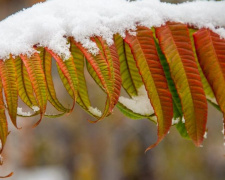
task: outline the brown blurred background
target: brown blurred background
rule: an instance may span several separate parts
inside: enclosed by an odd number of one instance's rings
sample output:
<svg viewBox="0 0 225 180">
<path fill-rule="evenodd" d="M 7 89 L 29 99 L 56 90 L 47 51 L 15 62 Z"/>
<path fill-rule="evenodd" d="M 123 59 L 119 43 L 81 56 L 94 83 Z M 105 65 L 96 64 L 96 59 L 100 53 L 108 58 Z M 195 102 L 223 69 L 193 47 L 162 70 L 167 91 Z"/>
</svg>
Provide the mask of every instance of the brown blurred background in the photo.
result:
<svg viewBox="0 0 225 180">
<path fill-rule="evenodd" d="M 222 115 L 210 106 L 208 125 L 208 137 L 204 142 L 204 148 L 196 148 L 191 141 L 181 138 L 174 126 L 171 130 L 169 135 L 155 148 L 149 151 L 145 155 L 144 151 L 148 146 L 156 141 L 156 126 L 147 120 L 132 120 L 125 117 L 115 108 L 113 115 L 96 124 L 89 124 L 86 119 L 94 119 L 87 114 L 77 105 L 74 111 L 71 115 L 60 118 L 52 119 L 44 118 L 41 124 L 36 129 L 30 128 L 39 117 L 23 119 L 19 118 L 19 124 L 23 129 L 17 130 L 9 123 L 11 133 L 9 136 L 4 152 L 4 157 L 5 163 L 0 169 L 0 175 L 5 175 L 13 170 L 15 175 L 8 180 L 182 180 L 194 180 L 198 179 L 211 180 L 225 180 L 225 149 L 223 145 L 222 124 Z M 0 0 L 0 20 L 1 20 L 23 8 L 31 7 L 31 5 L 41 1 L 29 0 Z M 105 98 L 101 91 L 95 84 L 88 74 L 86 73 L 90 96 L 93 104 L 101 108 L 104 106 Z M 54 68 L 53 75 L 59 99 L 66 105 L 71 104 L 71 100 L 67 94 L 58 76 L 56 68 Z M 50 105 L 48 112 L 54 112 Z M 182 1 L 171 1 L 177 3 Z M 24 106 L 21 102 L 19 106 Z"/>
</svg>

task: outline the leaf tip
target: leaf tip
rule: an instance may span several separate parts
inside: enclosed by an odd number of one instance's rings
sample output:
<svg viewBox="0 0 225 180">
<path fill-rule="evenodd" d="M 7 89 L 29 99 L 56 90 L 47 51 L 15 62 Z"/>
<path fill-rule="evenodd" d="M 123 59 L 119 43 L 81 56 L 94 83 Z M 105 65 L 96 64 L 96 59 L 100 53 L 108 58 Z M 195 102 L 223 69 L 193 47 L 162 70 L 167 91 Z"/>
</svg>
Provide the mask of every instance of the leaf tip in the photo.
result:
<svg viewBox="0 0 225 180">
<path fill-rule="evenodd" d="M 11 173 L 5 176 L 0 176 L 0 178 L 7 178 L 11 177 L 14 173 L 12 171 Z"/>
</svg>

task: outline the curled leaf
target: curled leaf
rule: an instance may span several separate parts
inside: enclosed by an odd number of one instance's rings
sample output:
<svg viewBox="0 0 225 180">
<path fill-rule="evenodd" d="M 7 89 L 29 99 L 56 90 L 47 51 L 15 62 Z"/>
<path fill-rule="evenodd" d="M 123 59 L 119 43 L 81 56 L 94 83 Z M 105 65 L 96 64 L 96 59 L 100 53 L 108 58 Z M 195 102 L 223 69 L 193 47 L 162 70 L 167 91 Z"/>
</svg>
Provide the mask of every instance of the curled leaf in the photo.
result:
<svg viewBox="0 0 225 180">
<path fill-rule="evenodd" d="M 22 55 L 20 56 L 23 62 L 24 63 L 28 73 L 31 80 L 32 86 L 34 90 L 38 103 L 39 107 L 36 108 L 34 105 L 33 110 L 37 109 L 38 112 L 40 109 L 40 120 L 33 126 L 35 127 L 40 123 L 44 115 L 46 110 L 47 100 L 47 88 L 45 76 L 42 65 L 42 62 L 40 57 L 38 53 L 36 51 L 29 59 L 26 55 Z"/>
</svg>

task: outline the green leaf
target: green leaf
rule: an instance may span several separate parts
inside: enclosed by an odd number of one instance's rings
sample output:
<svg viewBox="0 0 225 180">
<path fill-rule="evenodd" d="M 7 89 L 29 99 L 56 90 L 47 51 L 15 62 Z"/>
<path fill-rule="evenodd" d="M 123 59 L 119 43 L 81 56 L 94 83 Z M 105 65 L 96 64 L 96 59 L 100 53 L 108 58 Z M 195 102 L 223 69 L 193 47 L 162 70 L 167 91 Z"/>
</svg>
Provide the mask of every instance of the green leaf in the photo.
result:
<svg viewBox="0 0 225 180">
<path fill-rule="evenodd" d="M 180 122 L 179 120 L 178 124 L 176 124 L 176 127 L 181 136 L 182 137 L 186 139 L 191 140 L 190 136 L 189 136 L 185 126 L 185 123 L 182 122 L 182 118 L 180 118 Z"/>
<path fill-rule="evenodd" d="M 129 96 L 137 96 L 138 94 L 138 90 L 143 84 L 142 80 L 137 68 L 136 63 L 131 52 L 131 50 L 128 44 L 124 42 L 123 38 L 119 35 L 117 34 L 115 35 L 114 36 L 114 40 L 118 55 L 119 55 L 120 65 L 120 72 L 122 80 L 122 85 L 124 89 L 125 89 Z"/>
</svg>

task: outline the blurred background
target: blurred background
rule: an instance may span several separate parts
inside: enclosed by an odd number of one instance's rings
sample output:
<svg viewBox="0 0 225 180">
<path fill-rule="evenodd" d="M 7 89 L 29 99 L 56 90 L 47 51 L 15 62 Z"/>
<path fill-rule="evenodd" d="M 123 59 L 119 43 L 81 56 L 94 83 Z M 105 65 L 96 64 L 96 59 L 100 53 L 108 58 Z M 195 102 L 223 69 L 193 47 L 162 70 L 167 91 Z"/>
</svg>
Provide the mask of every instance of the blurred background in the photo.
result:
<svg viewBox="0 0 225 180">
<path fill-rule="evenodd" d="M 87 120 L 92 118 L 77 105 L 71 115 L 60 118 L 52 119 L 45 118 L 37 128 L 33 129 L 32 126 L 38 119 L 38 117 L 24 119 L 20 118 L 18 120 L 21 130 L 16 130 L 9 121 L 10 132 L 3 155 L 4 157 L 4 164 L 0 169 L 0 175 L 5 175 L 14 170 L 14 175 L 8 180 L 181 180 L 194 180 L 199 179 L 210 180 L 214 179 L 219 180 L 225 180 L 225 149 L 223 145 L 222 124 L 222 114 L 209 105 L 208 132 L 208 137 L 204 142 L 202 148 L 196 148 L 191 141 L 181 138 L 176 129 L 172 127 L 170 133 L 159 145 L 145 154 L 145 149 L 157 139 L 157 130 L 155 125 L 147 120 L 132 120 L 125 117 L 115 108 L 113 115 L 96 124 L 90 124 Z M 24 8 L 29 7 L 35 3 L 42 2 L 37 0 L 0 0 L 0 20 Z M 96 106 L 103 108 L 105 100 L 103 93 L 95 84 L 88 74 L 86 73 L 87 82 L 92 103 Z M 68 105 L 72 103 L 58 76 L 56 68 L 54 68 L 53 75 L 58 97 L 64 105 Z M 54 112 L 53 108 L 49 105 L 48 112 Z M 177 3 L 182 2 L 178 0 L 169 2 Z M 24 106 L 21 102 L 19 106 Z"/>
</svg>

